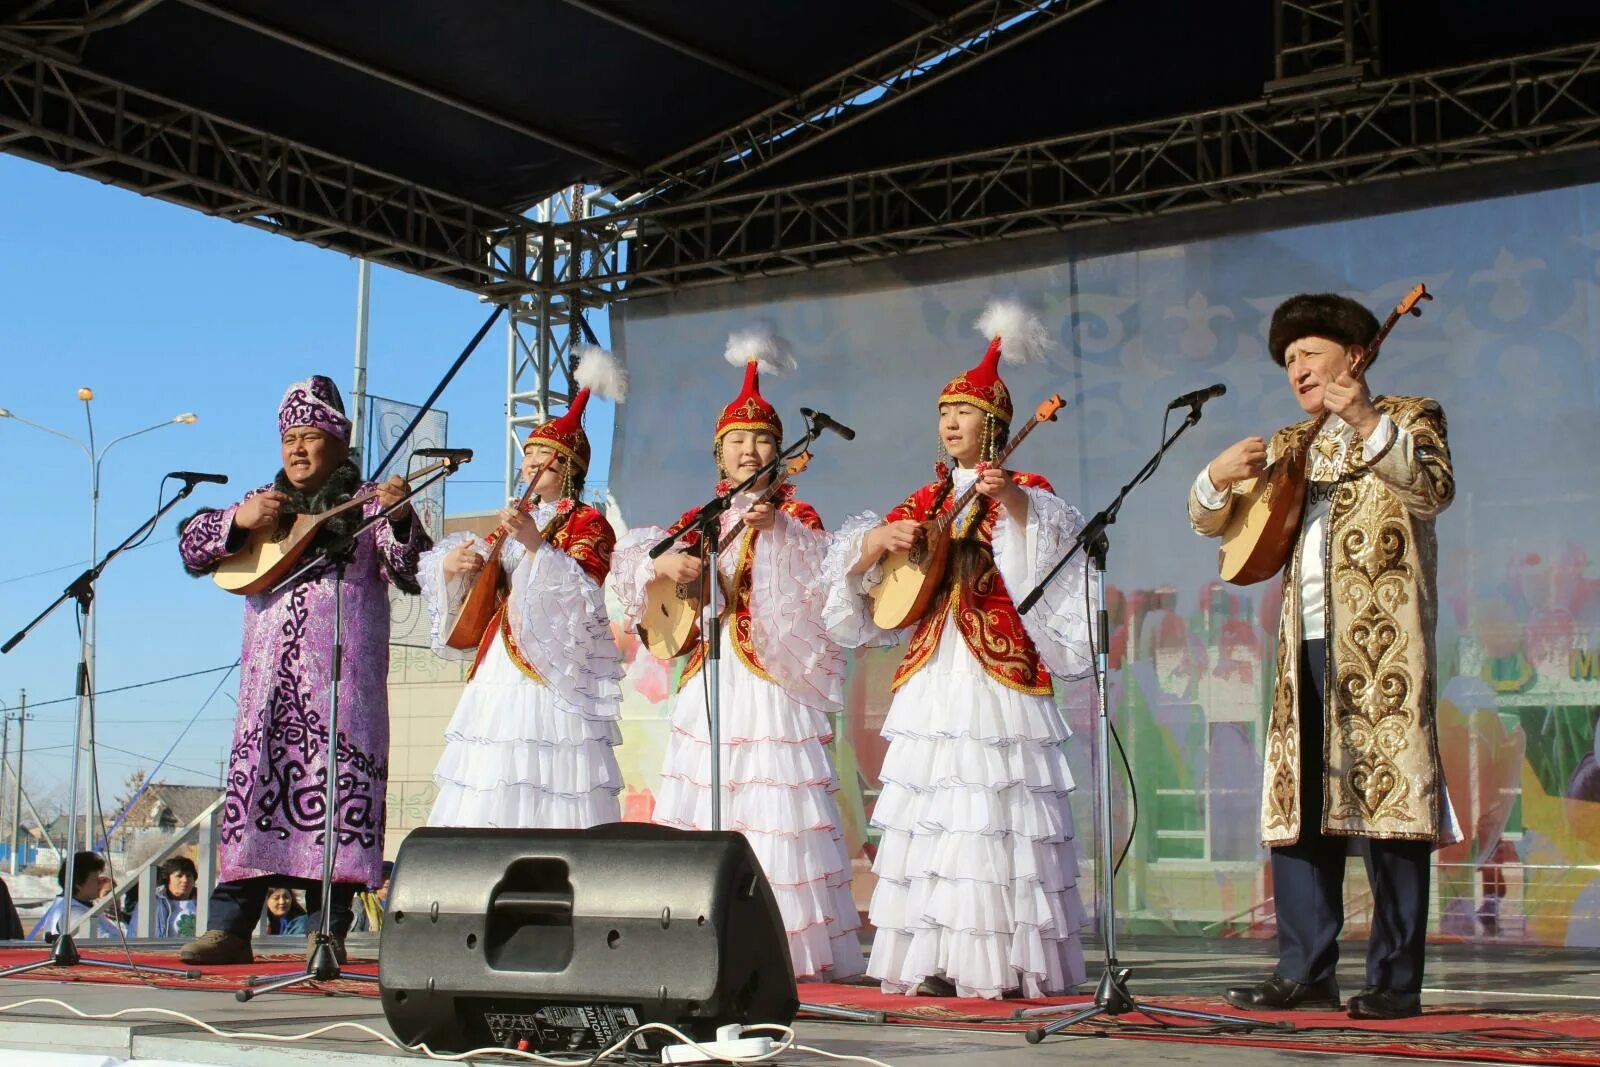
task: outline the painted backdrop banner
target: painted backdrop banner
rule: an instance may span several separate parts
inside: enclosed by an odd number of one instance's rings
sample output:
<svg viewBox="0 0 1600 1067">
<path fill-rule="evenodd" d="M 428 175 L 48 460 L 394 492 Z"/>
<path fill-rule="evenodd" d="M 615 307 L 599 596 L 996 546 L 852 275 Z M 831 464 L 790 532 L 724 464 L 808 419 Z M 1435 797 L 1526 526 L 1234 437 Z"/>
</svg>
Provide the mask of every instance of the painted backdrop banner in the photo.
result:
<svg viewBox="0 0 1600 1067">
<path fill-rule="evenodd" d="M 1109 568 L 1113 715 L 1132 767 L 1140 815 L 1118 898 L 1132 928 L 1258 936 L 1272 932 L 1271 890 L 1257 833 L 1262 734 L 1279 597 L 1276 582 L 1240 589 L 1216 581 L 1216 545 L 1191 534 L 1184 517 L 1185 494 L 1199 467 L 1231 442 L 1296 421 L 1300 412 L 1264 341 L 1272 308 L 1295 291 L 1346 292 L 1382 315 L 1414 284 L 1424 281 L 1437 299 L 1395 329 L 1370 377 L 1375 391 L 1432 395 L 1447 411 L 1459 496 L 1440 520 L 1440 729 L 1447 777 L 1469 840 L 1439 855 L 1434 931 L 1454 937 L 1600 946 L 1600 769 L 1595 763 L 1600 698 L 1600 502 L 1593 462 L 1600 453 L 1600 185 L 1041 264 L 1035 248 L 1027 265 L 976 276 L 910 284 L 880 267 L 621 304 L 614 336 L 632 375 L 632 401 L 620 408 L 609 486 L 629 523 L 665 523 L 712 490 L 711 426 L 739 380 L 720 355 L 728 332 L 765 318 L 793 343 L 801 366 L 791 378 L 762 383 L 794 433 L 801 404 L 826 411 L 859 432 L 853 443 L 827 438 L 798 484 L 831 528 L 867 507 L 881 513 L 932 476 L 937 388 L 984 350 L 973 324 L 991 294 L 1021 297 L 1041 313 L 1056 343 L 1046 363 L 1005 372 L 1020 415 L 1054 391 L 1070 402 L 1060 421 L 1032 435 L 1012 465 L 1041 472 L 1086 515 L 1104 505 L 1156 447 L 1166 404 L 1180 393 L 1221 381 L 1229 389 L 1128 502 L 1113 530 Z M 853 847 L 863 851 L 883 744 L 878 737 L 897 651 L 854 659 L 838 754 Z M 633 817 L 647 816 L 664 745 L 670 672 L 631 643 L 626 742 L 621 750 Z M 1057 693 L 1076 735 L 1067 743 L 1079 787 L 1074 799 L 1086 880 L 1095 856 L 1091 691 L 1079 683 Z M 1361 876 L 1351 878 L 1351 927 L 1358 933 L 1370 904 Z M 1130 826 L 1127 782 L 1111 801 L 1121 836 Z"/>
</svg>

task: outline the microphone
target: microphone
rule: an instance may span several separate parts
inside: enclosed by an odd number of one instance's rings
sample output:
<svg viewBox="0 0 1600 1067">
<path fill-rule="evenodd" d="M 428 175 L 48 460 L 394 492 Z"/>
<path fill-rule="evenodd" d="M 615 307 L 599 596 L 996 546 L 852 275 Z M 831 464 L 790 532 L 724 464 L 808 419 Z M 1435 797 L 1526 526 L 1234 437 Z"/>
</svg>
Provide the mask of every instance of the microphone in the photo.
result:
<svg viewBox="0 0 1600 1067">
<path fill-rule="evenodd" d="M 838 422 L 825 413 L 801 406 L 800 411 L 803 416 L 812 423 L 815 428 L 832 431 L 848 441 L 853 440 L 856 435 L 854 430 Z"/>
<path fill-rule="evenodd" d="M 175 471 L 167 473 L 166 477 L 180 479 L 187 483 L 191 487 L 198 483 L 227 484 L 229 480 L 227 475 L 186 471 Z"/>
<path fill-rule="evenodd" d="M 1225 394 L 1227 390 L 1225 384 L 1219 383 L 1208 387 L 1183 394 L 1172 401 L 1168 406 L 1168 411 L 1187 406 L 1198 407 L 1208 401 L 1221 396 Z"/>
<path fill-rule="evenodd" d="M 473 457 L 473 449 L 467 448 L 432 447 L 434 448 L 420 448 L 413 451 L 413 456 L 428 458 L 441 458 L 454 463 L 463 463 L 470 462 Z"/>
</svg>

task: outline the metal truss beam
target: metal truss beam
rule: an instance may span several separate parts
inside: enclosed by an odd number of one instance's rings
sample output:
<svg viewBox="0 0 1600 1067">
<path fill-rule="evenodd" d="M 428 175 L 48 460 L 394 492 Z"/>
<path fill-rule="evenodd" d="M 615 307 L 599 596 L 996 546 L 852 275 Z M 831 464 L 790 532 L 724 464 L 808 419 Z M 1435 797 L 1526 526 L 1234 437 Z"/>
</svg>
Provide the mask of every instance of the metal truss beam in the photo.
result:
<svg viewBox="0 0 1600 1067">
<path fill-rule="evenodd" d="M 716 134 L 645 169 L 645 179 L 635 187 L 685 203 L 708 197 L 926 89 L 1101 3 L 1103 0 L 981 0 L 744 122 Z"/>
<path fill-rule="evenodd" d="M 535 221 L 467 202 L 318 150 L 212 116 L 98 76 L 9 34 L 0 33 L 0 150 L 193 209 L 500 298 L 531 290 L 533 277 L 527 251 L 544 227 Z"/>
<path fill-rule="evenodd" d="M 1380 74 L 1380 40 L 1378 18 L 1378 0 L 1273 0 L 1274 80 L 1267 85 L 1267 95 L 1309 85 L 1341 80 L 1353 82 Z"/>
<path fill-rule="evenodd" d="M 873 260 L 1334 188 L 1600 147 L 1600 41 L 1545 52 L 1348 86 L 915 164 L 880 168 L 772 191 L 723 195 L 690 205 L 624 204 L 608 217 L 573 224 L 598 251 L 597 270 L 557 280 L 571 292 L 598 294 L 621 286 L 630 296 Z"/>
</svg>

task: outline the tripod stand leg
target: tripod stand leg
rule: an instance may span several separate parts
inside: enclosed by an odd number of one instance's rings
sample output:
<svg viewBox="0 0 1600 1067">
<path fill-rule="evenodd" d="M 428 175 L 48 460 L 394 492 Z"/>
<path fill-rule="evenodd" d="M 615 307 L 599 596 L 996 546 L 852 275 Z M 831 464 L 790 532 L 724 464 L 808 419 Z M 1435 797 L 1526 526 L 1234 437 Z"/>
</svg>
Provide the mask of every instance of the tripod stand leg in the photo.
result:
<svg viewBox="0 0 1600 1067">
<path fill-rule="evenodd" d="M 49 955 L 44 959 L 31 963 L 0 970 L 0 978 L 27 973 L 51 966 L 66 968 L 83 965 L 195 979 L 201 977 L 201 972 L 193 969 L 146 966 L 127 961 L 107 960 L 82 957 L 79 953 L 74 938 L 69 934 L 63 934 L 52 943 Z"/>
<path fill-rule="evenodd" d="M 1295 1025 L 1289 1021 L 1253 1020 L 1243 1017 L 1186 1009 L 1173 1008 L 1162 1005 L 1137 1005 L 1135 1010 L 1152 1017 L 1162 1015 L 1236 1027 L 1241 1030 L 1268 1029 L 1291 1031 L 1296 1029 Z"/>
<path fill-rule="evenodd" d="M 318 934 L 312 954 L 308 959 L 304 971 L 259 979 L 253 977 L 247 980 L 247 987 L 234 993 L 237 1001 L 248 1002 L 258 996 L 308 982 L 324 982 L 344 979 L 376 983 L 379 979 L 375 976 L 357 973 L 343 974 L 333 950 L 331 938 L 325 934 Z"/>
<path fill-rule="evenodd" d="M 880 1025 L 886 1023 L 886 1013 L 880 1010 L 858 1009 L 827 1005 L 819 1005 L 802 1002 L 799 1006 L 799 1011 L 811 1017 L 841 1021 L 870 1023 Z"/>
<path fill-rule="evenodd" d="M 0 978 L 27 974 L 43 968 L 57 965 L 55 960 L 47 958 L 42 960 L 31 963 L 13 966 L 0 971 Z"/>
<path fill-rule="evenodd" d="M 1046 1037 L 1051 1036 L 1081 1022 L 1102 1014 L 1108 1014 L 1107 1010 L 1099 1004 L 1091 1004 L 1064 1018 L 1041 1026 L 1035 1027 L 1026 1032 L 1025 1039 L 1030 1044 L 1038 1044 Z"/>
</svg>

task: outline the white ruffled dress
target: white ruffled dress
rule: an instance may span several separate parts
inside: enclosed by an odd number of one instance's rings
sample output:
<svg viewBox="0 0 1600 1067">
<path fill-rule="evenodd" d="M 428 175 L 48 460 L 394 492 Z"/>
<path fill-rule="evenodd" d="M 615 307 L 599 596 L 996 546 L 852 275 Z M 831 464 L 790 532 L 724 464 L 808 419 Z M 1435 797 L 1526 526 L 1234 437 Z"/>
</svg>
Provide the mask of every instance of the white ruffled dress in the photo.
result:
<svg viewBox="0 0 1600 1067">
<path fill-rule="evenodd" d="M 1016 691 L 988 675 L 948 616 L 934 656 L 903 683 L 892 702 L 881 733 L 889 743 L 871 823 L 882 832 L 873 868 L 878 877 L 868 916 L 876 930 L 868 970 L 886 993 L 913 994 L 929 976 L 945 976 L 963 997 L 997 998 L 1013 989 L 1031 997 L 1069 992 L 1085 979 L 1081 931 L 1087 919 L 1077 886 L 1077 861 L 1069 796 L 1074 786 L 1062 745 L 1070 733 L 1053 698 Z M 995 562 L 1008 590 L 1022 595 L 1063 555 L 1083 522 L 1077 511 L 1049 492 L 1025 487 L 1030 507 L 1025 525 L 1000 512 L 992 535 Z M 865 594 L 882 579 L 880 566 L 852 575 L 865 535 L 883 521 L 869 513 L 851 518 L 836 536 L 824 568 L 829 590 L 824 619 L 833 637 L 846 647 L 895 644 L 910 633 L 880 630 L 871 621 Z M 1088 613 L 1084 600 L 1085 568 L 1076 562 L 1066 566 L 1022 623 L 1048 670 L 1059 678 L 1074 678 L 1088 670 Z M 973 470 L 954 471 L 956 495 L 975 479 Z"/>
<path fill-rule="evenodd" d="M 511 578 L 506 610 L 517 647 L 545 684 L 530 678 L 512 658 L 502 637 L 496 634 L 464 691 L 446 731 L 446 747 L 433 775 L 438 793 L 427 823 L 431 826 L 576 829 L 619 820 L 622 779 L 613 748 L 622 742 L 619 723 L 621 661 L 606 615 L 603 589 L 570 555 L 546 543 L 530 554 L 520 542 L 510 540 L 499 558 Z M 467 532 L 451 535 L 420 559 L 419 578 L 430 613 L 433 649 L 445 658 L 470 660 L 475 653 L 448 648 L 443 642 L 471 586 L 467 578 L 446 581 L 442 563 L 449 550 L 477 539 Z M 555 514 L 555 504 L 542 502 L 531 516 L 543 528 Z"/>
<path fill-rule="evenodd" d="M 722 828 L 744 833 L 770 881 L 785 924 L 793 967 L 799 979 L 834 981 L 860 975 L 866 966 L 859 944 L 859 918 L 850 890 L 851 870 L 834 795 L 840 787 L 827 748 L 833 736 L 826 710 L 840 705 L 844 659 L 823 630 L 821 569 L 829 538 L 780 510 L 772 529 L 757 534 L 751 567 L 752 640 L 761 664 L 778 685 L 753 673 L 741 658 L 724 624 L 719 667 Z M 702 667 L 671 701 L 671 730 L 655 803 L 654 822 L 701 831 L 711 828 L 710 748 L 707 703 L 708 675 Z M 648 550 L 666 531 L 653 527 L 634 530 L 619 541 L 610 580 L 631 628 L 642 614 L 645 585 L 655 576 Z M 719 557 L 719 569 L 732 580 L 743 538 Z M 725 531 L 750 507 L 754 497 L 742 495 L 722 518 Z"/>
</svg>

